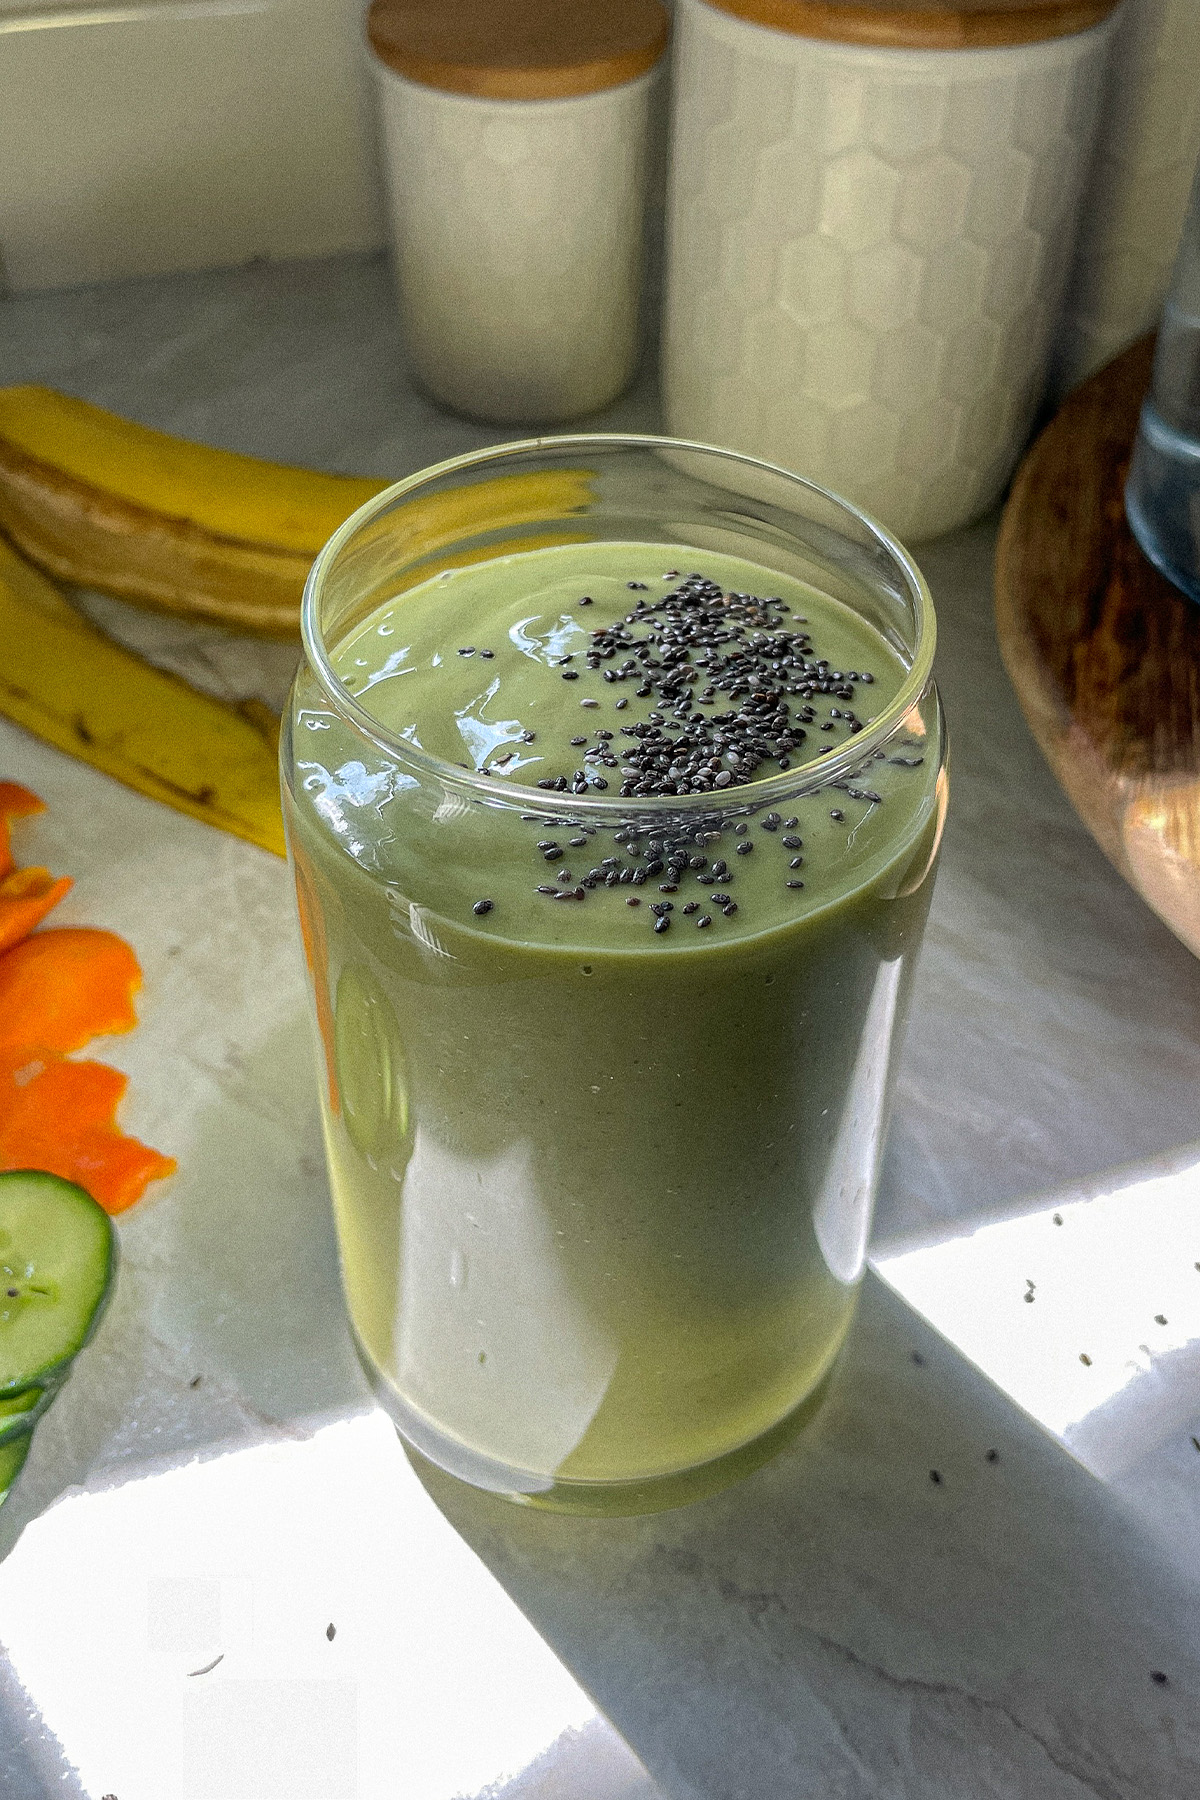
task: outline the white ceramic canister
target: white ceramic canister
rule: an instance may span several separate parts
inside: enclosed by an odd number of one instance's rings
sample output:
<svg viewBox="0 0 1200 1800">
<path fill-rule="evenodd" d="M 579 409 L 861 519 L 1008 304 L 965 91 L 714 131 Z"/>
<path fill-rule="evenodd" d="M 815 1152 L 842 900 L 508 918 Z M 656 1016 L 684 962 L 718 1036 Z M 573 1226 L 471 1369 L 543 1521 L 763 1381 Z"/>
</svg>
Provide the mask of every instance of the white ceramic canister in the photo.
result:
<svg viewBox="0 0 1200 1800">
<path fill-rule="evenodd" d="M 996 499 L 1020 454 L 1041 400 L 1076 234 L 1079 196 L 1089 163 L 1115 0 L 941 0 L 680 0 L 676 15 L 677 94 L 673 130 L 664 333 L 664 390 L 668 430 L 758 454 L 838 490 L 909 540 L 931 537 L 973 518 Z"/>
<path fill-rule="evenodd" d="M 1126 0 L 1114 33 L 1096 153 L 1082 211 L 1082 223 L 1057 358 L 1056 385 L 1063 391 L 1079 382 L 1157 323 L 1181 235 L 1192 178 L 1200 155 L 1200 0 Z"/>
<path fill-rule="evenodd" d="M 462 413 L 497 422 L 565 420 L 604 406 L 627 385 L 637 361 L 647 128 L 657 66 L 667 40 L 670 18 L 661 0 L 374 0 L 368 18 L 388 181 L 396 273 L 407 346 L 415 378 L 437 399 Z"/>
</svg>

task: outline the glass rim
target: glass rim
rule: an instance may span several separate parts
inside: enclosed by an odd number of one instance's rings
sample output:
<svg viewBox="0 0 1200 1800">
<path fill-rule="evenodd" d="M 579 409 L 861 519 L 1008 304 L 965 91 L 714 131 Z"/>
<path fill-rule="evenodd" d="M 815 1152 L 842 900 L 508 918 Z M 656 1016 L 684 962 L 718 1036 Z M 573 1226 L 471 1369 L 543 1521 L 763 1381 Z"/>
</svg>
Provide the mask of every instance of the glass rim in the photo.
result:
<svg viewBox="0 0 1200 1800">
<path fill-rule="evenodd" d="M 917 564 L 896 537 L 862 509 L 813 480 L 765 460 L 719 446 L 655 433 L 589 433 L 549 435 L 488 446 L 427 466 L 382 490 L 351 514 L 328 539 L 311 566 L 302 597 L 301 635 L 306 663 L 333 708 L 384 754 L 424 771 L 446 785 L 474 794 L 477 799 L 556 814 L 569 813 L 594 818 L 700 812 L 770 804 L 771 798 L 810 783 L 823 787 L 845 776 L 892 735 L 924 693 L 931 679 L 937 638 L 936 616 L 930 590 Z M 897 694 L 872 722 L 834 751 L 727 789 L 676 795 L 584 795 L 532 787 L 483 774 L 437 756 L 390 731 L 348 692 L 333 669 L 318 618 L 324 582 L 337 558 L 357 532 L 390 509 L 396 501 L 450 474 L 507 459 L 556 451 L 583 453 L 589 445 L 599 451 L 617 448 L 680 451 L 710 456 L 776 477 L 835 506 L 857 524 L 890 556 L 908 584 L 918 630 L 913 656 Z"/>
</svg>

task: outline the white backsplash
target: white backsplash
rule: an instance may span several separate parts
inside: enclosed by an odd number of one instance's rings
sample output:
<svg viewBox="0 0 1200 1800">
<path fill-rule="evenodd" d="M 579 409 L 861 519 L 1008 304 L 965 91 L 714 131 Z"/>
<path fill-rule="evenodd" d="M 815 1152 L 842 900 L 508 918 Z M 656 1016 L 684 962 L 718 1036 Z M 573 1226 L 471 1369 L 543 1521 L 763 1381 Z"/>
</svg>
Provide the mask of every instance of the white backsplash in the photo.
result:
<svg viewBox="0 0 1200 1800">
<path fill-rule="evenodd" d="M 118 0 L 113 4 L 40 7 L 35 0 L 0 0 L 0 293 L 70 285 L 138 275 L 374 247 L 383 239 L 372 108 L 357 0 Z"/>
</svg>

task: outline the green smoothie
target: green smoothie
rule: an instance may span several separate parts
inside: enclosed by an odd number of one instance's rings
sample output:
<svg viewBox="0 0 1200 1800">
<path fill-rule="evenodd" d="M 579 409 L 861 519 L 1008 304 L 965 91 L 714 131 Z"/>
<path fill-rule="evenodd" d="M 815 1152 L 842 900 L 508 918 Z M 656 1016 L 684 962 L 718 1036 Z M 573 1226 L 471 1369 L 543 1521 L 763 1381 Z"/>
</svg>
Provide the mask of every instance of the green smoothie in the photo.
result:
<svg viewBox="0 0 1200 1800">
<path fill-rule="evenodd" d="M 407 1437 L 446 1468 L 508 1492 L 602 1495 L 736 1458 L 797 1412 L 828 1371 L 848 1324 L 861 1269 L 885 1119 L 891 1053 L 927 908 L 941 818 L 937 704 L 914 710 L 888 742 L 821 787 L 811 765 L 855 739 L 899 692 L 906 670 L 894 647 L 846 605 L 749 561 L 668 544 L 579 543 L 447 571 L 378 605 L 334 653 L 343 687 L 386 733 L 493 783 L 485 797 L 372 748 L 303 677 L 294 714 L 289 825 L 327 1077 L 326 1132 L 345 1286 L 352 1324 L 370 1368 Z M 764 781 L 795 771 L 794 799 L 762 799 Z"/>
</svg>

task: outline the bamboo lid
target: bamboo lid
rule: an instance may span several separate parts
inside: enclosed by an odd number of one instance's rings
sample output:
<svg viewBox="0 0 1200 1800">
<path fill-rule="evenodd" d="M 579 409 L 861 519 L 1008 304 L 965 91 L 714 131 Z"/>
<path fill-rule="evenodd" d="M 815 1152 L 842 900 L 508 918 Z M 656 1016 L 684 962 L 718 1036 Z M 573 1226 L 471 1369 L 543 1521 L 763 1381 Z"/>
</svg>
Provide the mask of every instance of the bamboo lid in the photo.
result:
<svg viewBox="0 0 1200 1800">
<path fill-rule="evenodd" d="M 1120 0 L 707 0 L 710 5 L 751 22 L 799 36 L 853 44 L 901 48 L 957 49 L 1014 46 L 1066 36 L 1094 27 L 1115 11 Z"/>
<path fill-rule="evenodd" d="M 662 0 L 373 0 L 368 15 L 368 38 L 374 52 L 390 69 L 412 81 L 453 93 L 504 100 L 538 100 L 578 96 L 622 85 L 649 70 L 660 57 L 669 36 L 670 19 Z"/>
</svg>

